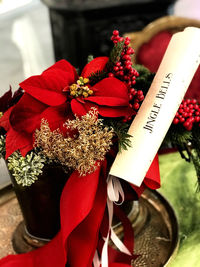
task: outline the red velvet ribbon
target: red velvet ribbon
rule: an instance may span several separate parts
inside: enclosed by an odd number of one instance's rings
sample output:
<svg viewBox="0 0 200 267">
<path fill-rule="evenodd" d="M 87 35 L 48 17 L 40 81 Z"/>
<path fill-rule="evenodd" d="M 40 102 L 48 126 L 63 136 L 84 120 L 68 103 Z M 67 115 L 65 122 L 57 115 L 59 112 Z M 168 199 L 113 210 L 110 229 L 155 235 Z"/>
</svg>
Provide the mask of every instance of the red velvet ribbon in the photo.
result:
<svg viewBox="0 0 200 267">
<path fill-rule="evenodd" d="M 5 267 L 65 267 L 66 263 L 71 267 L 92 267 L 92 261 L 100 239 L 100 228 L 102 224 L 105 213 L 107 196 L 107 185 L 106 180 L 107 176 L 106 165 L 106 161 L 103 161 L 96 171 L 81 178 L 76 170 L 70 177 L 63 190 L 60 202 L 61 228 L 58 234 L 46 245 L 40 248 L 25 254 L 15 255 L 10 255 L 0 260 L 0 266 Z M 136 191 L 139 197 L 141 193 L 142 193 L 146 186 L 156 190 L 160 185 L 160 181 L 158 161 L 158 156 L 156 156 L 145 178 L 144 182 L 140 188 L 133 187 Z M 119 209 L 115 211 L 122 222 L 124 229 L 124 243 L 130 251 L 133 251 L 133 229 L 125 216 Z M 109 267 L 130 267 L 130 261 L 133 257 L 121 254 L 117 251 L 115 251 L 111 248 L 109 249 L 110 261 Z"/>
</svg>

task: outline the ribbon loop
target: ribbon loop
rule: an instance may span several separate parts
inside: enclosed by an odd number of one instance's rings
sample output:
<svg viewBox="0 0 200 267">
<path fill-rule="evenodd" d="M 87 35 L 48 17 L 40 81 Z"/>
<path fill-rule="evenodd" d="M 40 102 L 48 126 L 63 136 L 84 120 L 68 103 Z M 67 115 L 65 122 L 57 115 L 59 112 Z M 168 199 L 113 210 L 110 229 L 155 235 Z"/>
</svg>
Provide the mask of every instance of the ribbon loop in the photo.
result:
<svg viewBox="0 0 200 267">
<path fill-rule="evenodd" d="M 108 179 L 107 191 L 108 197 L 111 201 L 118 205 L 121 205 L 124 201 L 124 193 L 120 182 L 118 178 L 114 176 L 109 176 Z M 120 197 L 121 195 L 121 201 L 119 204 Z"/>
<path fill-rule="evenodd" d="M 101 266 L 104 267 L 108 267 L 108 246 L 109 238 L 110 238 L 117 248 L 123 253 L 128 254 L 126 255 L 131 255 L 131 253 L 123 243 L 117 236 L 112 228 L 113 212 L 113 207 L 114 203 L 118 205 L 121 205 L 124 201 L 124 194 L 123 189 L 120 182 L 118 178 L 114 176 L 109 176 L 107 182 L 107 201 L 108 215 L 109 221 L 107 238 L 106 236 L 105 241 L 102 251 L 101 260 Z M 120 199 L 122 201 L 119 203 Z"/>
</svg>

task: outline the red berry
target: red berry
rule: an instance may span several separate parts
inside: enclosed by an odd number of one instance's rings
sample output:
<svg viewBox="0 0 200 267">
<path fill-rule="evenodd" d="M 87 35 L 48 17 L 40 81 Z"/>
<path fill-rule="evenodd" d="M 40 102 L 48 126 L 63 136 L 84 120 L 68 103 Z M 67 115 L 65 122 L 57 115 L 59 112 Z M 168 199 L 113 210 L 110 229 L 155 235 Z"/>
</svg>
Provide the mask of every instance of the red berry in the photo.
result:
<svg viewBox="0 0 200 267">
<path fill-rule="evenodd" d="M 126 54 L 130 55 L 134 53 L 134 50 L 130 47 L 129 47 L 126 52 Z"/>
<path fill-rule="evenodd" d="M 139 103 L 134 103 L 133 105 L 134 109 L 137 109 L 135 110 L 139 109 L 140 106 Z"/>
<path fill-rule="evenodd" d="M 121 62 L 118 61 L 115 65 L 115 66 L 120 67 L 121 66 Z"/>
<path fill-rule="evenodd" d="M 140 102 L 141 101 L 144 99 L 144 95 L 140 95 L 138 98 Z"/>
<path fill-rule="evenodd" d="M 131 43 L 129 42 L 131 41 L 125 40 L 124 44 L 127 46 Z"/>
<path fill-rule="evenodd" d="M 134 81 L 131 82 L 132 85 L 135 85 L 136 83 L 135 79 Z"/>
<path fill-rule="evenodd" d="M 188 108 L 189 107 L 191 109 L 193 109 L 193 104 L 189 104 Z"/>
<path fill-rule="evenodd" d="M 183 112 L 182 115 L 182 116 L 186 118 L 188 115 L 188 113 L 187 112 Z"/>
<path fill-rule="evenodd" d="M 129 122 L 132 118 L 130 115 L 128 118 L 128 120 Z"/>
<path fill-rule="evenodd" d="M 113 35 L 117 36 L 118 34 L 119 36 L 119 31 L 118 30 L 114 30 L 113 33 Z"/>
<path fill-rule="evenodd" d="M 134 95 L 136 94 L 136 90 L 133 88 L 131 88 L 130 92 L 133 96 Z"/>
<path fill-rule="evenodd" d="M 126 60 L 131 60 L 130 56 L 126 54 L 126 55 L 123 56 L 122 59 L 128 61 Z"/>
<path fill-rule="evenodd" d="M 129 100 L 132 100 L 133 99 L 133 95 L 131 94 L 129 94 Z"/>
<path fill-rule="evenodd" d="M 139 96 L 143 95 L 143 91 L 142 90 L 138 90 L 137 93 L 138 97 Z"/>
<path fill-rule="evenodd" d="M 174 118 L 173 122 L 174 124 L 178 124 L 179 122 L 178 118 Z"/>
</svg>

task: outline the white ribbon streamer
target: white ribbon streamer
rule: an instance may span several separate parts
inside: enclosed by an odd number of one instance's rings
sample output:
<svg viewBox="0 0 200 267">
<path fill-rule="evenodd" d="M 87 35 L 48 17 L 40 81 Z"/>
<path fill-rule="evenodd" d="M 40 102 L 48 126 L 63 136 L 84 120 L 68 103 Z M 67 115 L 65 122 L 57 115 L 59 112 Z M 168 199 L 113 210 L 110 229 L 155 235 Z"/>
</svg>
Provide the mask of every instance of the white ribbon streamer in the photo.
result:
<svg viewBox="0 0 200 267">
<path fill-rule="evenodd" d="M 93 266 L 95 267 L 99 267 L 101 263 L 99 258 L 97 250 L 96 250 L 94 255 L 93 262 Z"/>
<path fill-rule="evenodd" d="M 117 236 L 112 228 L 113 210 L 113 204 L 121 205 L 123 203 L 124 199 L 124 193 L 120 182 L 117 177 L 111 176 L 109 176 L 107 183 L 107 196 L 108 194 L 107 202 L 108 212 L 109 224 L 107 237 L 105 238 L 105 242 L 102 250 L 101 261 L 101 266 L 104 267 L 108 267 L 108 246 L 109 238 L 110 238 L 118 249 L 122 252 L 128 255 L 131 255 L 131 253 Z M 100 267 L 100 263 L 98 258 L 98 261 L 95 254 L 95 263 L 94 267 Z M 121 198 L 121 202 L 119 204 L 119 202 Z"/>
</svg>

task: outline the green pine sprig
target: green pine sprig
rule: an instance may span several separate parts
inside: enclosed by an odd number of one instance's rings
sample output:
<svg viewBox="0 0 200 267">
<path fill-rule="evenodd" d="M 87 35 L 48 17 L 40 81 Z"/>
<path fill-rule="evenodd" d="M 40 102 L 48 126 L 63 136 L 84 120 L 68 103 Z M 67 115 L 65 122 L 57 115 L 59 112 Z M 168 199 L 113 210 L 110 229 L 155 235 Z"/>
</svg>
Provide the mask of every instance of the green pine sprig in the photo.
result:
<svg viewBox="0 0 200 267">
<path fill-rule="evenodd" d="M 107 77 L 108 76 L 108 72 L 112 71 L 114 66 L 115 66 L 116 62 L 120 60 L 121 54 L 123 50 L 124 45 L 124 41 L 120 42 L 118 42 L 118 43 L 114 45 L 113 49 L 112 49 L 110 54 L 109 59 L 104 70 L 94 72 L 88 77 L 90 81 L 90 84 L 93 85 L 98 82 Z M 88 62 L 90 62 L 93 58 L 92 54 L 91 56 L 90 54 L 88 57 Z"/>
<path fill-rule="evenodd" d="M 88 55 L 87 59 L 87 63 L 90 63 L 94 58 L 94 56 L 92 55 Z"/>
<path fill-rule="evenodd" d="M 94 74 L 94 72 L 90 74 L 89 78 L 90 82 L 90 85 L 93 85 L 105 78 L 107 77 L 107 72 L 103 70 L 101 71 L 96 71 Z"/>
<path fill-rule="evenodd" d="M 0 159 L 5 157 L 6 150 L 5 147 L 5 141 L 6 143 L 5 139 L 6 140 L 4 135 L 0 135 Z"/>
<path fill-rule="evenodd" d="M 131 135 L 127 133 L 130 126 L 126 123 L 124 123 L 120 121 L 115 121 L 107 119 L 105 120 L 104 121 L 104 125 L 107 125 L 108 127 L 112 127 L 115 134 L 118 140 L 118 149 L 120 153 L 123 150 L 127 150 L 129 146 L 130 147 L 131 147 L 131 143 L 130 138 L 132 137 Z"/>
<path fill-rule="evenodd" d="M 185 147 L 185 144 L 187 144 L 192 141 L 193 136 L 191 131 L 187 131 L 182 125 L 176 125 L 172 124 L 169 129 L 165 138 L 163 142 L 167 143 L 171 143 L 174 147 L 180 146 L 178 147 Z"/>
<path fill-rule="evenodd" d="M 155 73 L 151 73 L 148 68 L 147 68 L 140 64 L 135 64 L 134 67 L 137 71 L 139 74 L 139 75 L 136 79 L 136 84 L 134 86 L 135 89 L 138 90 L 142 90 L 144 95 L 145 96 L 148 91 L 150 87 L 152 82 L 155 75 Z"/>
<path fill-rule="evenodd" d="M 111 51 L 108 62 L 106 66 L 106 67 L 108 71 L 112 71 L 114 66 L 115 66 L 116 63 L 120 60 L 121 54 L 123 50 L 124 46 L 124 42 L 126 41 L 122 41 L 117 43 L 116 43 Z"/>
</svg>

